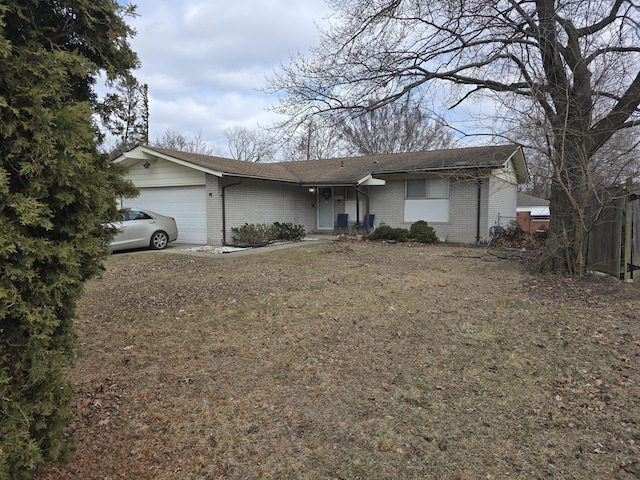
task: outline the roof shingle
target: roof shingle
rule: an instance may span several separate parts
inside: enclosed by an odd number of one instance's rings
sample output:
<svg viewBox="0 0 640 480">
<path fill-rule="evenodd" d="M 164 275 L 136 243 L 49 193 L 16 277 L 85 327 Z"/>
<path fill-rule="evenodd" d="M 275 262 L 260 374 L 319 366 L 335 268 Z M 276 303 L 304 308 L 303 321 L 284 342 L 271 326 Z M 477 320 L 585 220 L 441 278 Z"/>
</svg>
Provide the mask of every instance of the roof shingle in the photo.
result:
<svg viewBox="0 0 640 480">
<path fill-rule="evenodd" d="M 367 156 L 338 158 L 289 162 L 258 163 L 151 147 L 142 148 L 181 160 L 229 176 L 240 176 L 305 184 L 356 184 L 368 176 L 441 171 L 446 170 L 490 169 L 503 167 L 520 149 L 517 145 L 499 145 L 454 149 Z M 522 176 L 526 176 L 526 172 L 517 172 Z"/>
</svg>

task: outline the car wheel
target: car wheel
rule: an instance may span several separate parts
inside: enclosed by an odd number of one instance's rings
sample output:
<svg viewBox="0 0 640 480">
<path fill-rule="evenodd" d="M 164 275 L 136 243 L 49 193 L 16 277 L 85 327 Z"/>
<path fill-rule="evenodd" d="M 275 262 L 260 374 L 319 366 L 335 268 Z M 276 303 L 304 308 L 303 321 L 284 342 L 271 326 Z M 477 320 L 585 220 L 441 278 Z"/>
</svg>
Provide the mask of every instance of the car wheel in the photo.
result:
<svg viewBox="0 0 640 480">
<path fill-rule="evenodd" d="M 168 235 L 162 231 L 158 231 L 153 234 L 150 241 L 150 248 L 156 250 L 162 250 L 167 246 L 168 242 Z"/>
</svg>

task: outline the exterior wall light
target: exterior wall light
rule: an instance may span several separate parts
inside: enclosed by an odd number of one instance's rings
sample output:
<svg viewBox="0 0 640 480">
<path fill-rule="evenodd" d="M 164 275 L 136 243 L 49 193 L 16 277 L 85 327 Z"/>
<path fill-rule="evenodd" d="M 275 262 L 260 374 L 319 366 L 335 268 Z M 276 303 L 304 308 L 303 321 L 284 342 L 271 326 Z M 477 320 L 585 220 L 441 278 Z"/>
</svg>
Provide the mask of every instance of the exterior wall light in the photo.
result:
<svg viewBox="0 0 640 480">
<path fill-rule="evenodd" d="M 151 165 L 149 161 L 147 159 L 143 165 L 145 169 L 151 168 L 150 167 Z"/>
</svg>

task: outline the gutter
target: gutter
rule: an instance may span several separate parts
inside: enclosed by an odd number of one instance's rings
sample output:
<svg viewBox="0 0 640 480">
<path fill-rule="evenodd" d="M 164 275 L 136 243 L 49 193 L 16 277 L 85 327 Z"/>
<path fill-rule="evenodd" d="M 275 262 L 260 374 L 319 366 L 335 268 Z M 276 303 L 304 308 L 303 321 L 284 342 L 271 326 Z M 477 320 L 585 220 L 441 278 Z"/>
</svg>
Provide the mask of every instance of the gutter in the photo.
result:
<svg viewBox="0 0 640 480">
<path fill-rule="evenodd" d="M 227 246 L 226 235 L 226 208 L 225 189 L 231 187 L 236 186 L 241 184 L 243 182 L 237 182 L 232 184 L 224 185 L 222 188 L 221 198 L 222 198 L 222 243 L 223 246 Z"/>
</svg>

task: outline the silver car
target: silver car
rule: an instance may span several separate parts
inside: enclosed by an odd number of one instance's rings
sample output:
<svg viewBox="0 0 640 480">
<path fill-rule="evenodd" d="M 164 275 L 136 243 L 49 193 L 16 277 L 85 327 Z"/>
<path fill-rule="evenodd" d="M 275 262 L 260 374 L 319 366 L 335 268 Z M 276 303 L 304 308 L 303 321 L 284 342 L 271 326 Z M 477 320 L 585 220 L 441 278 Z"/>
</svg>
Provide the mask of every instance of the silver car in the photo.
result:
<svg viewBox="0 0 640 480">
<path fill-rule="evenodd" d="M 168 243 L 177 240 L 178 236 L 178 229 L 174 218 L 162 215 L 146 209 L 135 209 L 131 208 L 124 212 L 121 221 L 114 224 L 118 231 L 110 245 L 110 249 L 114 251 L 121 250 L 139 248 L 150 248 L 156 250 L 164 249 Z"/>
</svg>

